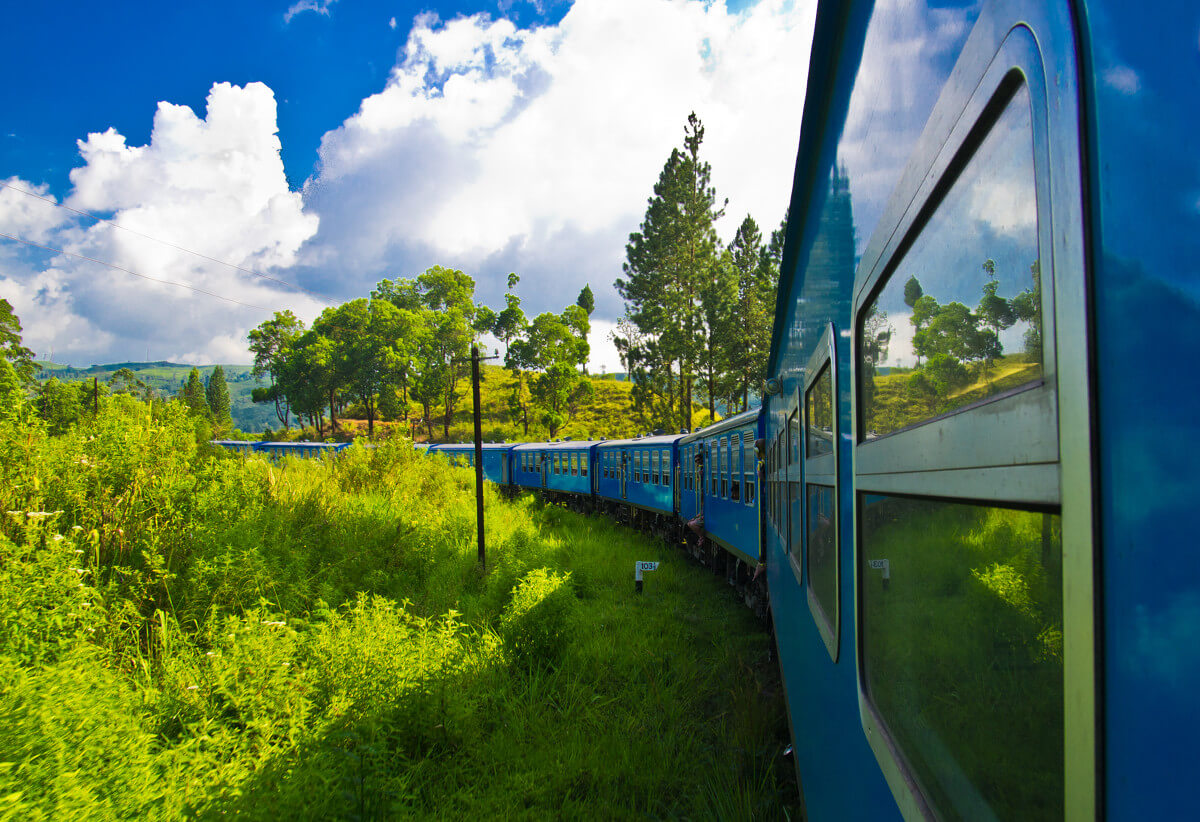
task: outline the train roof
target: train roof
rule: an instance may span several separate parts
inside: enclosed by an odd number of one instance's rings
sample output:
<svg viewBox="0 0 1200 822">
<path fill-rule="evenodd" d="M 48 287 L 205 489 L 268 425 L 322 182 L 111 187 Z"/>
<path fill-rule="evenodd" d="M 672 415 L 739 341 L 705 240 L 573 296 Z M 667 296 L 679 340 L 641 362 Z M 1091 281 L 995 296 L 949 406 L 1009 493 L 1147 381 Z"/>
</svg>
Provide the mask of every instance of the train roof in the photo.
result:
<svg viewBox="0 0 1200 822">
<path fill-rule="evenodd" d="M 644 437 L 602 441 L 601 446 L 605 448 L 612 446 L 617 447 L 654 446 L 672 445 L 686 435 L 680 434 L 671 434 L 667 435 L 649 436 Z"/>
<path fill-rule="evenodd" d="M 430 445 L 428 450 L 441 451 L 445 451 L 474 450 L 475 446 L 473 442 L 465 443 L 443 443 Z M 515 443 L 492 443 L 486 442 L 481 444 L 482 450 L 506 450 L 514 447 Z"/>
<path fill-rule="evenodd" d="M 522 443 L 517 445 L 513 450 L 578 450 L 582 449 L 587 450 L 594 446 L 602 444 L 604 440 L 565 440 L 556 442 L 544 442 Z"/>
<path fill-rule="evenodd" d="M 756 423 L 762 410 L 761 407 L 745 411 L 712 424 L 682 437 L 682 441 L 689 443 L 728 430 L 744 426 L 750 423 Z"/>
</svg>

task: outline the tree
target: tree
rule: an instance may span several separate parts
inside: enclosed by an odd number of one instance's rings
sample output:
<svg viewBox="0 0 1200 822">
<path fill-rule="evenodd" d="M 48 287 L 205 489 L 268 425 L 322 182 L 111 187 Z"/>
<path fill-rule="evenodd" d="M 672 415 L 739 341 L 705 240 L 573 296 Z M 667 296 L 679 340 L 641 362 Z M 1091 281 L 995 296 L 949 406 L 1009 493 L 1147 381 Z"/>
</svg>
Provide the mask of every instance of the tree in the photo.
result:
<svg viewBox="0 0 1200 822">
<path fill-rule="evenodd" d="M 278 385 L 292 347 L 304 330 L 304 325 L 291 311 L 275 312 L 272 319 L 265 322 L 249 332 L 250 349 L 254 356 L 254 366 L 251 373 L 255 378 L 270 377 L 271 384 L 264 389 L 255 388 L 252 392 L 252 401 L 257 402 L 274 402 L 277 417 L 286 431 L 289 426 L 290 410 L 288 396 Z"/>
<path fill-rule="evenodd" d="M 700 288 L 703 317 L 703 344 L 699 356 L 698 369 L 702 379 L 710 417 L 716 419 L 716 402 L 720 399 L 728 400 L 732 394 L 739 392 L 739 386 L 730 376 L 737 365 L 734 352 L 743 338 L 735 323 L 739 284 L 738 270 L 732 254 L 727 251 L 712 269 Z"/>
<path fill-rule="evenodd" d="M 684 149 L 673 149 L 655 185 L 640 230 L 630 235 L 622 277 L 614 284 L 625 302 L 626 316 L 638 335 L 613 336 L 632 379 L 641 370 L 642 387 L 633 395 L 641 410 L 646 410 L 649 398 L 661 391 L 678 389 L 683 424 L 690 428 L 694 378 L 705 333 L 701 289 L 716 263 L 719 243 L 714 225 L 724 212 L 724 206 L 716 207 L 716 191 L 711 185 L 711 166 L 699 158 L 705 129 L 693 112 L 685 126 Z M 674 407 L 674 401 L 653 403 L 662 407 Z M 673 426 L 675 419 L 661 420 Z"/>
<path fill-rule="evenodd" d="M 6 358 L 0 358 L 0 421 L 14 421 L 20 417 L 25 403 L 24 394 L 18 375 Z"/>
<path fill-rule="evenodd" d="M 17 378 L 25 385 L 32 383 L 36 368 L 33 362 L 34 352 L 22 345 L 22 326 L 11 305 L 6 299 L 0 299 L 0 355 L 10 363 Z"/>
<path fill-rule="evenodd" d="M 208 405 L 205 394 L 205 388 L 201 380 L 198 369 L 193 367 L 190 371 L 185 385 L 180 396 L 192 415 L 207 419 L 209 413 Z"/>
<path fill-rule="evenodd" d="M 737 277 L 736 321 L 730 326 L 729 357 L 731 399 L 740 397 L 743 411 L 749 408 L 751 386 L 757 386 L 765 379 L 779 278 L 779 269 L 785 226 L 773 233 L 771 245 L 764 247 L 758 226 L 751 216 L 747 214 L 729 247 Z"/>
<path fill-rule="evenodd" d="M 994 359 L 1002 353 L 999 338 L 1000 332 L 1012 326 L 1016 320 L 1016 315 L 1010 301 L 997 295 L 998 282 L 995 278 L 995 262 L 989 258 L 982 267 L 989 277 L 983 288 L 983 295 L 977 310 L 977 315 L 981 324 L 991 329 L 996 342 L 994 347 L 989 347 L 985 354 L 984 368 L 985 374 L 990 372 Z"/>
<path fill-rule="evenodd" d="M 923 295 L 923 289 L 915 275 L 907 280 L 904 287 L 903 299 L 905 304 L 910 308 L 915 307 L 916 303 Z"/>
<path fill-rule="evenodd" d="M 530 396 L 533 404 L 542 411 L 542 421 L 547 427 L 549 435 L 552 439 L 570 417 L 572 406 L 576 405 L 591 392 L 591 382 L 578 371 L 580 363 L 586 360 L 587 344 L 579 333 L 577 324 L 581 321 L 586 322 L 586 314 L 579 305 L 567 306 L 561 316 L 547 312 L 539 315 L 530 326 L 527 338 L 513 344 L 516 355 L 527 369 L 537 369 L 538 373 L 531 379 Z"/>
<path fill-rule="evenodd" d="M 228 389 L 223 367 L 218 364 L 214 368 L 209 378 L 205 392 L 207 405 L 215 428 L 219 431 L 225 431 L 232 427 L 230 400 Z"/>
<path fill-rule="evenodd" d="M 86 383 L 77 383 L 73 384 L 60 382 L 57 378 L 53 377 L 38 388 L 37 405 L 39 416 L 47 422 L 51 434 L 63 434 L 73 425 L 77 423 L 83 414 L 82 389 L 86 388 Z"/>
<path fill-rule="evenodd" d="M 586 346 L 590 330 L 590 317 L 594 311 L 595 307 L 594 295 L 590 288 L 590 284 L 585 283 L 585 285 L 578 296 L 575 304 L 586 312 L 586 324 L 584 325 L 583 340 Z M 585 375 L 587 374 L 587 359 L 585 358 L 582 365 L 582 370 Z"/>
</svg>

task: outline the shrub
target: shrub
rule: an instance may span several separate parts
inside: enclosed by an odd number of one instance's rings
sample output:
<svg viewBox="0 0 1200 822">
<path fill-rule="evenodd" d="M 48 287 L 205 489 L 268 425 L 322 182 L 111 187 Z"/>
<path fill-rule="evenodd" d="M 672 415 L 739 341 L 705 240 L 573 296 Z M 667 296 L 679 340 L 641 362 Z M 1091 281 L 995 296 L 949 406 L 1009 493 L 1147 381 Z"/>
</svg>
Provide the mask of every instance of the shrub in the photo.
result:
<svg viewBox="0 0 1200 822">
<path fill-rule="evenodd" d="M 560 575 L 542 567 L 528 573 L 514 589 L 512 600 L 501 619 L 501 637 L 512 661 L 522 665 L 553 664 L 558 660 L 562 648 L 569 638 L 569 624 L 577 602 L 570 581 L 570 572 Z"/>
</svg>

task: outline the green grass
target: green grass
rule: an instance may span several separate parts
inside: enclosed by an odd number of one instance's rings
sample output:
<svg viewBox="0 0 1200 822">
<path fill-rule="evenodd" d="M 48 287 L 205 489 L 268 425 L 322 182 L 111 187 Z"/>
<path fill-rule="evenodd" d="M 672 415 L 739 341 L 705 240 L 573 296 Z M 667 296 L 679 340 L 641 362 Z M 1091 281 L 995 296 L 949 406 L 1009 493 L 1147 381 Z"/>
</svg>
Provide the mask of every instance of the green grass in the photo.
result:
<svg viewBox="0 0 1200 822">
<path fill-rule="evenodd" d="M 488 570 L 482 574 L 475 563 L 473 485 L 471 471 L 415 455 L 406 441 L 349 449 L 339 460 L 274 463 L 196 447 L 192 427 L 177 408 L 105 397 L 100 418 L 60 437 L 49 437 L 36 421 L 0 428 L 0 614 L 0 818 L 165 818 L 241 815 L 251 818 L 782 818 L 796 802 L 789 766 L 779 759 L 787 729 L 774 666 L 767 661 L 769 638 L 723 584 L 673 549 L 599 519 L 583 517 L 525 496 L 509 502 L 486 486 Z M 633 561 L 660 560 L 641 597 L 633 594 Z"/>
</svg>

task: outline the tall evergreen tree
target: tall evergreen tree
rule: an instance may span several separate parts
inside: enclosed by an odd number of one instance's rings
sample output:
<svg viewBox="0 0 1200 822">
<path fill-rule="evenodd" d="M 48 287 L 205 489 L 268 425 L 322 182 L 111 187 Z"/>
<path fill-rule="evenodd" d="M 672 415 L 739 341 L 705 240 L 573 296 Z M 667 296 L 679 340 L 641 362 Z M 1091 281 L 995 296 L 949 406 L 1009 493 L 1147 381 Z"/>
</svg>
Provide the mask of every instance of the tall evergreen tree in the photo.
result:
<svg viewBox="0 0 1200 822">
<path fill-rule="evenodd" d="M 699 158 L 705 130 L 695 113 L 690 114 L 685 129 L 683 149 L 674 149 L 662 169 L 639 231 L 630 235 L 623 278 L 616 280 L 616 288 L 625 301 L 627 318 L 637 330 L 641 346 L 634 343 L 635 334 L 617 337 L 619 349 L 629 371 L 648 370 L 650 392 L 678 390 L 682 424 L 691 429 L 693 386 L 706 333 L 701 291 L 718 261 L 719 243 L 713 223 L 723 215 L 724 205 L 718 207 L 715 189 L 711 185 L 711 166 Z"/>
<path fill-rule="evenodd" d="M 577 306 L 583 309 L 586 314 L 586 324 L 583 334 L 583 341 L 587 346 L 590 332 L 590 317 L 594 311 L 595 307 L 594 296 L 589 284 L 585 283 L 584 287 L 581 291 L 576 301 Z M 582 370 L 583 374 L 587 375 L 587 357 L 585 356 L 582 366 Z"/>
<path fill-rule="evenodd" d="M 209 411 L 204 387 L 198 369 L 193 367 L 190 371 L 182 393 L 182 399 L 192 415 L 207 418 Z"/>
<path fill-rule="evenodd" d="M 214 424 L 218 431 L 224 431 L 232 427 L 230 399 L 223 367 L 218 364 L 214 368 L 209 378 L 205 391 L 207 404 Z"/>
</svg>

